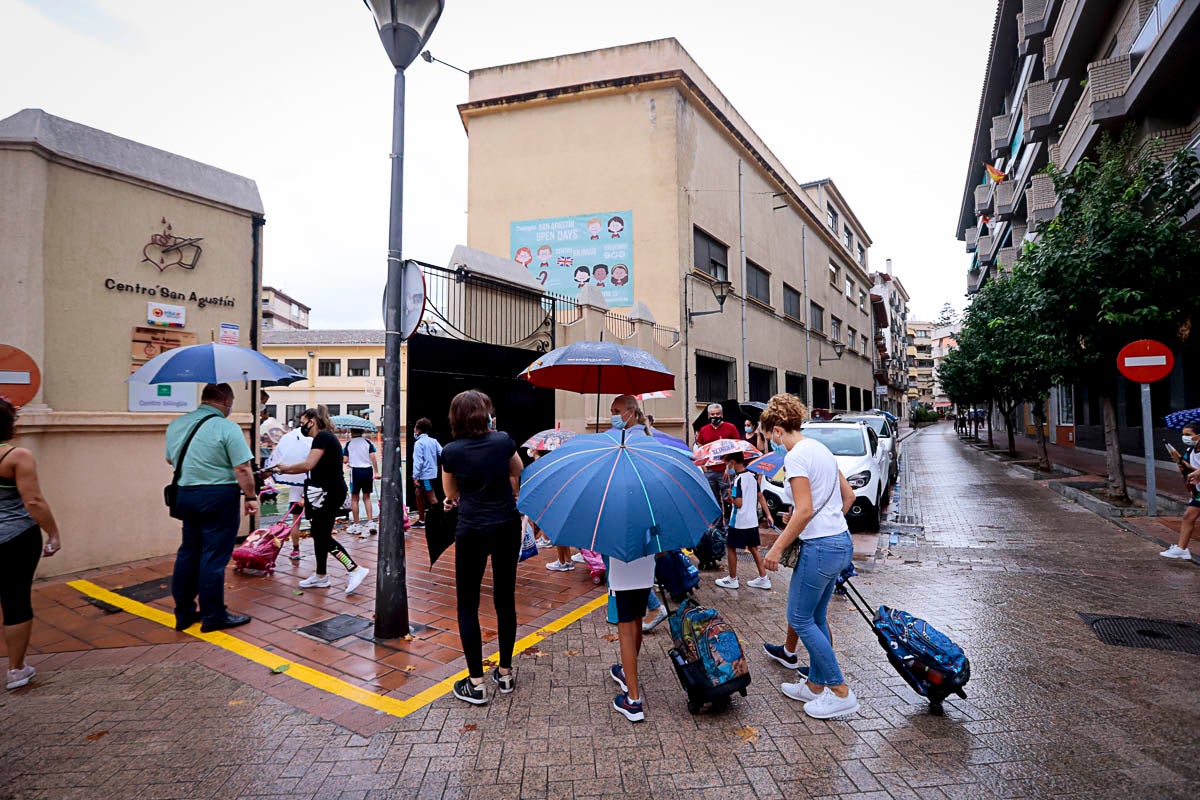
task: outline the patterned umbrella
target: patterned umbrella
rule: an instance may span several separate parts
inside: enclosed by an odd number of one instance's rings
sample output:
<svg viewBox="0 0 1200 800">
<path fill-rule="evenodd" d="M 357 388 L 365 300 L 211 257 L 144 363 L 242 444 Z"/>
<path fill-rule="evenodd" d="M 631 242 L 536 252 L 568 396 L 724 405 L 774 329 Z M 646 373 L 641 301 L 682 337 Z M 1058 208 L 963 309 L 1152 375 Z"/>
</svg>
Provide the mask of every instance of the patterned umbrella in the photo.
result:
<svg viewBox="0 0 1200 800">
<path fill-rule="evenodd" d="M 785 456 L 784 452 L 773 451 L 753 461 L 747 465 L 747 470 L 763 475 L 772 480 L 780 481 L 784 478 L 783 465 Z"/>
<path fill-rule="evenodd" d="M 523 443 L 521 447 L 531 450 L 540 451 L 552 451 L 577 435 L 574 431 L 568 429 L 556 428 L 542 431 L 536 434 Z"/>
<path fill-rule="evenodd" d="M 1183 410 L 1171 413 L 1164 418 L 1166 426 L 1173 429 L 1181 429 L 1186 425 L 1200 423 L 1200 408 L 1195 409 Z"/>
<path fill-rule="evenodd" d="M 715 466 L 721 464 L 723 456 L 736 452 L 743 452 L 747 458 L 758 458 L 762 453 L 747 441 L 742 439 L 721 439 L 699 447 L 693 457 L 694 462 L 705 467 Z"/>
<path fill-rule="evenodd" d="M 152 384 L 167 383 L 229 383 L 255 381 L 293 381 L 303 378 L 294 369 L 282 365 L 254 350 L 237 346 L 213 343 L 177 347 L 155 356 L 125 380 L 131 382 Z"/>
<path fill-rule="evenodd" d="M 665 399 L 674 396 L 672 391 L 662 391 L 649 392 L 633 395 L 640 401 L 644 401 L 654 399 Z"/>
<path fill-rule="evenodd" d="M 331 420 L 337 428 L 345 430 L 359 429 L 365 431 L 374 432 L 378 429 L 376 424 L 369 420 L 359 416 L 351 414 L 342 414 L 331 417 Z"/>
</svg>

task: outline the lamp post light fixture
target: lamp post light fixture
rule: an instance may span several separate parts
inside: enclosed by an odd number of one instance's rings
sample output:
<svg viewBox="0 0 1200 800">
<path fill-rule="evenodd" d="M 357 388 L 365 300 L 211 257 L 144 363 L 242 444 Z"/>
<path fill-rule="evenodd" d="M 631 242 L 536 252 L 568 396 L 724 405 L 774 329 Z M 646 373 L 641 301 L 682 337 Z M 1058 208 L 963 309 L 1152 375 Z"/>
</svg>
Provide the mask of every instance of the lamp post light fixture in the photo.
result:
<svg viewBox="0 0 1200 800">
<path fill-rule="evenodd" d="M 819 364 L 823 364 L 827 361 L 834 361 L 841 360 L 846 347 L 844 343 L 837 342 L 832 344 L 835 354 L 833 357 L 827 358 L 822 355 L 819 355 Z"/>
<path fill-rule="evenodd" d="M 714 297 L 718 304 L 718 309 L 709 311 L 705 311 L 695 312 L 688 309 L 688 321 L 690 325 L 694 317 L 722 313 L 725 301 L 732 291 L 732 283 L 727 280 L 716 280 L 714 281 L 707 281 Z M 687 277 L 692 277 L 697 280 L 702 280 L 689 273 Z"/>
<path fill-rule="evenodd" d="M 405 71 L 425 46 L 444 9 L 444 0 L 363 0 L 373 15 L 385 51 L 395 69 L 391 158 L 391 191 L 384 318 L 385 332 L 385 354 L 383 426 L 383 473 L 380 501 L 376 602 L 374 635 L 379 639 L 394 639 L 410 634 L 402 495 L 404 483 L 401 471 L 401 359 L 404 263 L 401 255 L 402 233 Z"/>
</svg>

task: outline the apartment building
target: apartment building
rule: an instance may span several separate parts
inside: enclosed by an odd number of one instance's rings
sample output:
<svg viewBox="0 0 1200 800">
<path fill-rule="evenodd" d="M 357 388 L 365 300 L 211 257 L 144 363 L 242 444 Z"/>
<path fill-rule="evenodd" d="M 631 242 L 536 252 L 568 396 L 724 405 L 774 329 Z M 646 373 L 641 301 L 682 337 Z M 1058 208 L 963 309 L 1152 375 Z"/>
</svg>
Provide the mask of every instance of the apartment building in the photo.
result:
<svg viewBox="0 0 1200 800">
<path fill-rule="evenodd" d="M 934 398 L 934 375 L 933 336 L 934 326 L 932 322 L 910 320 L 907 325 L 908 343 L 907 351 L 908 357 L 908 384 L 907 395 L 910 405 L 933 406 Z"/>
<path fill-rule="evenodd" d="M 1036 224 L 1053 218 L 1058 209 L 1051 179 L 1041 171 L 1050 162 L 1070 171 L 1094 150 L 1104 131 L 1118 131 L 1132 122 L 1142 140 L 1159 139 L 1158 148 L 1169 153 L 1187 145 L 1200 151 L 1200 94 L 1195 77 L 1200 74 L 1200 0 L 999 0 L 957 230 L 969 253 L 968 290 L 974 293 L 999 270 L 1014 264 L 1023 241 L 1036 235 Z M 1008 176 L 998 184 L 987 179 L 983 164 L 990 163 Z"/>
<path fill-rule="evenodd" d="M 680 329 L 683 367 L 677 381 L 677 413 L 692 421 L 710 400 L 764 400 L 779 391 L 793 392 L 821 411 L 853 411 L 874 406 L 870 250 L 872 239 L 833 180 L 797 181 L 678 42 L 666 39 L 471 71 L 469 101 L 458 108 L 469 138 L 468 246 L 506 256 L 523 265 L 544 289 L 573 298 L 586 286 L 599 288 L 608 307 L 624 309 L 641 302 L 657 322 Z"/>
<path fill-rule="evenodd" d="M 903 419 L 907 418 L 910 406 L 907 395 L 909 362 L 908 307 L 910 297 L 899 278 L 893 274 L 891 258 L 886 260 L 886 271 L 874 273 L 871 295 L 875 326 L 875 369 L 876 405 Z"/>
<path fill-rule="evenodd" d="M 283 422 L 295 422 L 305 408 L 326 405 L 331 415 L 350 414 L 366 416 L 382 425 L 384 358 L 384 330 L 280 330 L 263 331 L 261 349 L 265 355 L 298 371 L 306 378 L 286 386 L 268 387 L 267 411 Z M 407 348 L 402 348 L 402 370 L 406 360 Z M 405 402 L 406 388 L 402 392 L 401 407 Z"/>
<path fill-rule="evenodd" d="M 957 340 L 963 326 L 958 322 L 945 326 L 935 327 L 932 334 L 933 382 L 933 409 L 938 410 L 950 409 L 953 405 L 948 395 L 946 395 L 940 383 L 939 372 L 942 360 L 957 346 Z"/>
<path fill-rule="evenodd" d="M 262 329 L 267 330 L 305 330 L 309 328 L 309 317 L 310 307 L 300 302 L 278 289 L 264 285 L 262 289 L 261 303 Z"/>
</svg>

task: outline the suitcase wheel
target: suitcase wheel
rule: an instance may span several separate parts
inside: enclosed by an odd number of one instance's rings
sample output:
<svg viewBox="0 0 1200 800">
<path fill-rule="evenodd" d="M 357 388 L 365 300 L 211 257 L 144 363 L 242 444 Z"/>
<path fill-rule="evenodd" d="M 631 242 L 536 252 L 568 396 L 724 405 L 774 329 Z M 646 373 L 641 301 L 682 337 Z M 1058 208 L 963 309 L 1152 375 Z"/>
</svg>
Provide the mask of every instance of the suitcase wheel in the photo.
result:
<svg viewBox="0 0 1200 800">
<path fill-rule="evenodd" d="M 687 704 L 687 708 L 690 714 L 695 715 L 699 714 L 702 707 L 702 703 L 693 700 L 689 700 Z"/>
<path fill-rule="evenodd" d="M 747 689 L 743 688 L 739 690 L 739 692 L 742 697 L 746 697 L 747 695 Z"/>
</svg>

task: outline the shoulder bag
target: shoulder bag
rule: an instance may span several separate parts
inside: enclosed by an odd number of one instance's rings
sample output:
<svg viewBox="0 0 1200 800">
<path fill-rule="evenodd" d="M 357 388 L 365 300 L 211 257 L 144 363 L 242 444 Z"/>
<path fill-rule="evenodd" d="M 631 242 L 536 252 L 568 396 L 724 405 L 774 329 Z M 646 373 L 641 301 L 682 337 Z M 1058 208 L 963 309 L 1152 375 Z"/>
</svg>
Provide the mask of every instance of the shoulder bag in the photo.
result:
<svg viewBox="0 0 1200 800">
<path fill-rule="evenodd" d="M 783 552 L 780 557 L 780 565 L 786 567 L 794 569 L 797 565 L 799 561 L 800 550 L 802 542 L 799 534 L 796 539 Z M 829 496 L 813 515 L 814 520 L 839 492 L 841 481 L 841 475 L 839 471 L 832 490 Z"/>
<path fill-rule="evenodd" d="M 164 501 L 172 518 L 180 519 L 182 518 L 177 509 L 177 503 L 178 483 L 180 479 L 184 460 L 192 440 L 200 428 L 215 416 L 209 416 L 195 424 L 195 425 L 186 438 L 175 463 L 173 477 L 171 483 L 165 487 L 163 491 Z"/>
</svg>

